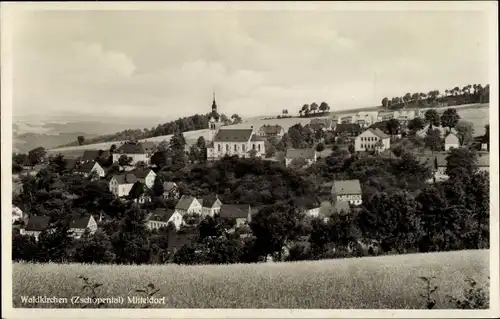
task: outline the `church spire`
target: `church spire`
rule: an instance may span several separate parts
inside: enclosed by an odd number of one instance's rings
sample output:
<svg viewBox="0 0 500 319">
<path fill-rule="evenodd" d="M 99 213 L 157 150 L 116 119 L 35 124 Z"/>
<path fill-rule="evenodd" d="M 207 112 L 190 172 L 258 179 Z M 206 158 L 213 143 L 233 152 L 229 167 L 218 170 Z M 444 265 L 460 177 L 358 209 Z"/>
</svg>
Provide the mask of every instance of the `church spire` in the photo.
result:
<svg viewBox="0 0 500 319">
<path fill-rule="evenodd" d="M 217 107 L 215 95 L 215 91 L 213 91 L 213 97 L 212 110 L 213 112 L 217 112 Z"/>
</svg>

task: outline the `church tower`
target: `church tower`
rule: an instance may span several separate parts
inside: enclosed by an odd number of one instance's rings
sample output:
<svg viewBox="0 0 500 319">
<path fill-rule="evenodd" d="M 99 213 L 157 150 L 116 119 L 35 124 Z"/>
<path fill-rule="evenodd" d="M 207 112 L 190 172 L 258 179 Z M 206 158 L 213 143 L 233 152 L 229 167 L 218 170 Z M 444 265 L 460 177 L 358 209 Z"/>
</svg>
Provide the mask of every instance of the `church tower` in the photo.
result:
<svg viewBox="0 0 500 319">
<path fill-rule="evenodd" d="M 215 95 L 215 90 L 213 93 L 213 97 L 212 110 L 210 114 L 209 125 L 209 137 L 212 142 L 219 129 L 222 126 L 220 122 L 220 117 L 217 111 L 217 105 Z"/>
</svg>

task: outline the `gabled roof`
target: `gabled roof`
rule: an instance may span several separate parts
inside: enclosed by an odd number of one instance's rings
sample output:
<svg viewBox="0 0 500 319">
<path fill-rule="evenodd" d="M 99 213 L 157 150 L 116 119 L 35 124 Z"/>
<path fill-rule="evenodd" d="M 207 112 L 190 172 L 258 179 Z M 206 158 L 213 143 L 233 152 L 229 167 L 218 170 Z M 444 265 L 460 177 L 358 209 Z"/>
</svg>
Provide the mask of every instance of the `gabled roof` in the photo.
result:
<svg viewBox="0 0 500 319">
<path fill-rule="evenodd" d="M 248 218 L 250 211 L 250 205 L 246 204 L 230 204 L 226 205 L 222 205 L 220 212 L 220 217 L 225 218 Z"/>
<path fill-rule="evenodd" d="M 65 159 L 65 169 L 70 170 L 75 168 L 78 162 L 76 159 Z"/>
<path fill-rule="evenodd" d="M 128 173 L 123 173 L 114 175 L 113 176 L 117 181 L 119 185 L 128 184 L 133 184 L 138 181 L 134 174 Z"/>
<path fill-rule="evenodd" d="M 329 155 L 333 153 L 333 151 L 330 147 L 329 149 L 324 149 L 324 150 L 320 152 L 316 152 L 317 156 L 318 157 L 325 158 L 329 156 Z"/>
<path fill-rule="evenodd" d="M 265 133 L 266 134 L 271 134 L 269 135 L 275 134 L 279 134 L 284 130 L 282 126 L 278 125 L 272 125 L 266 124 L 268 125 L 263 125 L 259 130 Z"/>
<path fill-rule="evenodd" d="M 90 173 L 93 168 L 96 164 L 99 165 L 98 163 L 94 162 L 87 162 L 85 163 L 80 165 L 75 169 L 77 172 Z"/>
<path fill-rule="evenodd" d="M 314 157 L 316 153 L 315 149 L 311 148 L 305 149 L 295 149 L 289 148 L 291 149 L 287 149 L 285 158 L 290 159 L 314 159 Z"/>
<path fill-rule="evenodd" d="M 87 215 L 82 217 L 76 218 L 71 220 L 70 225 L 70 229 L 86 229 L 92 216 L 93 215 Z"/>
<path fill-rule="evenodd" d="M 109 150 L 85 150 L 81 158 L 82 161 L 93 161 L 100 156 L 106 158 L 110 156 L 110 154 Z"/>
<path fill-rule="evenodd" d="M 337 124 L 335 130 L 337 133 L 350 132 L 361 132 L 362 130 L 361 126 L 359 124 L 353 123 L 345 123 L 341 124 Z"/>
<path fill-rule="evenodd" d="M 175 210 L 169 209 L 157 208 L 157 209 L 147 215 L 146 220 L 151 221 L 153 221 L 168 222 L 172 216 L 175 212 Z"/>
<path fill-rule="evenodd" d="M 245 142 L 249 141 L 252 136 L 253 132 L 253 129 L 220 129 L 214 138 L 215 143 L 216 142 Z"/>
<path fill-rule="evenodd" d="M 264 139 L 263 139 L 259 136 L 255 134 L 253 134 L 250 140 L 251 142 L 255 142 L 264 141 Z"/>
<path fill-rule="evenodd" d="M 347 201 L 336 201 L 335 206 L 334 204 L 334 209 L 336 212 L 340 212 L 342 211 L 346 212 L 346 213 L 351 211 L 350 203 Z"/>
<path fill-rule="evenodd" d="M 334 181 L 334 184 L 332 189 L 332 193 L 339 195 L 361 194 L 362 194 L 361 187 L 359 180 L 355 179 L 353 180 L 340 180 Z"/>
<path fill-rule="evenodd" d="M 445 141 L 447 143 L 458 143 L 459 141 L 458 137 L 452 132 L 450 133 L 446 136 Z"/>
<path fill-rule="evenodd" d="M 195 199 L 196 201 L 196 198 L 192 196 L 183 195 L 179 200 L 176 206 L 175 205 L 175 209 L 184 210 L 188 210 L 192 204 Z"/>
<path fill-rule="evenodd" d="M 370 131 L 375 135 L 381 139 L 391 138 L 389 136 L 379 129 L 377 128 L 369 128 Z"/>
<path fill-rule="evenodd" d="M 177 187 L 177 184 L 173 182 L 164 182 L 163 185 L 164 191 L 170 191 Z"/>
<path fill-rule="evenodd" d="M 115 151 L 115 153 L 120 154 L 142 154 L 151 153 L 153 152 L 155 148 L 155 144 L 151 142 L 127 142 L 123 144 Z"/>
<path fill-rule="evenodd" d="M 31 216 L 28 220 L 27 224 L 25 228 L 26 231 L 41 231 L 48 227 L 49 225 L 50 218 L 45 216 Z"/>
<path fill-rule="evenodd" d="M 147 168 L 144 169 L 140 168 L 136 168 L 138 169 L 134 169 L 131 173 L 132 173 L 139 179 L 143 179 L 147 177 L 152 170 L 153 169 Z"/>
<path fill-rule="evenodd" d="M 198 200 L 202 206 L 208 208 L 212 208 L 217 200 L 218 198 L 219 197 L 212 195 L 208 195 L 210 196 L 206 196 L 199 200 Z"/>
</svg>

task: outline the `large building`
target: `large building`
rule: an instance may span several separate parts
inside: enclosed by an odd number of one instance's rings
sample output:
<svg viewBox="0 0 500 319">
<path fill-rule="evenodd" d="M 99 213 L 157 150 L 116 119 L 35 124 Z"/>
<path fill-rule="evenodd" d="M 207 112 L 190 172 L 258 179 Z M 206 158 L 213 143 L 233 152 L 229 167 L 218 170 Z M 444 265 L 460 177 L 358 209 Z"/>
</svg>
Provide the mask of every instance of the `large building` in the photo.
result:
<svg viewBox="0 0 500 319">
<path fill-rule="evenodd" d="M 263 157 L 265 153 L 265 143 L 264 139 L 258 136 L 252 127 L 248 128 L 221 129 L 220 117 L 217 112 L 217 106 L 214 95 L 211 117 L 209 123 L 209 128 L 211 141 L 207 149 L 207 159 L 211 160 L 220 159 L 226 155 L 230 156 L 249 157 L 253 156 L 258 157 Z"/>
</svg>

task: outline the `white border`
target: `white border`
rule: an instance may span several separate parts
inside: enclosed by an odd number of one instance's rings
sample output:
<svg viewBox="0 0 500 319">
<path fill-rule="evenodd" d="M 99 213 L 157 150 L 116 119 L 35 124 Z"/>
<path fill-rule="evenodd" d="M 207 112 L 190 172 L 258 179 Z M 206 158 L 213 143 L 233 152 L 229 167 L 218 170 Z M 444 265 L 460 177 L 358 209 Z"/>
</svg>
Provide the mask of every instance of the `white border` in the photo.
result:
<svg viewBox="0 0 500 319">
<path fill-rule="evenodd" d="M 498 5 L 496 1 L 390 2 L 372 2 L 351 1 L 347 2 L 211 2 L 207 3 L 185 2 L 114 2 L 81 2 L 1 3 L 1 116 L 1 148 L 2 160 L 1 171 L 2 193 L 2 275 L 2 318 L 90 318 L 103 316 L 111 318 L 203 318 L 207 317 L 220 318 L 268 318 L 272 317 L 287 318 L 322 318 L 326 317 L 337 318 L 362 318 L 366 317 L 381 318 L 391 317 L 426 318 L 436 317 L 454 318 L 496 317 L 500 314 L 499 274 L 499 256 L 498 165 L 498 72 Z M 490 227 L 491 231 L 490 266 L 490 300 L 491 309 L 483 311 L 443 310 L 337 310 L 273 309 L 170 309 L 147 310 L 133 309 L 112 310 L 48 309 L 12 309 L 12 279 L 10 214 L 12 198 L 11 156 L 12 146 L 12 74 L 10 32 L 9 26 L 15 11 L 32 10 L 210 10 L 301 10 L 386 11 L 430 10 L 435 11 L 487 11 L 490 15 L 490 59 L 489 63 L 491 92 L 490 109 L 491 152 L 490 157 L 490 206 L 491 210 Z"/>
</svg>

